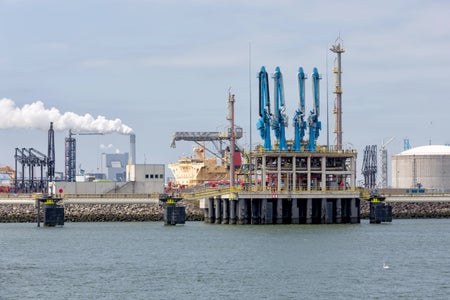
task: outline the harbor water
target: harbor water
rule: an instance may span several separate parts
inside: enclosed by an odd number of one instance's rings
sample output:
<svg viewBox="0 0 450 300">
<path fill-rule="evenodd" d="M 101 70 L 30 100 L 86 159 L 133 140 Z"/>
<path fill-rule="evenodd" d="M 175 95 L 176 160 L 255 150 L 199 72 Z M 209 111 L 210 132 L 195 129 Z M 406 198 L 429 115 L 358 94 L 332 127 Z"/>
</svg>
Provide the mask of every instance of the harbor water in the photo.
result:
<svg viewBox="0 0 450 300">
<path fill-rule="evenodd" d="M 31 223 L 16 223 L 0 224 L 0 299 L 447 299 L 450 294 L 450 219 L 423 219 L 419 220 L 395 220 L 391 223 L 373 225 L 364 220 L 359 224 L 347 225 L 213 225 L 200 222 L 189 222 L 181 226 L 164 226 L 162 222 L 98 223 L 67 223 L 61 228 L 38 227 Z"/>
</svg>

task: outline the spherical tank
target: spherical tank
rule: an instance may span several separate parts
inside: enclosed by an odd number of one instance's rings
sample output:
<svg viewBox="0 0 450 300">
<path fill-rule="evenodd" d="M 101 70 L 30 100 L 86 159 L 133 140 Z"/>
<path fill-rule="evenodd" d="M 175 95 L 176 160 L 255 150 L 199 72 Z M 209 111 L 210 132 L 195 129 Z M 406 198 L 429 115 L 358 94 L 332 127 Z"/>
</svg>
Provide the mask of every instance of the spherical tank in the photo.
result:
<svg viewBox="0 0 450 300">
<path fill-rule="evenodd" d="M 413 148 L 392 156 L 392 188 L 416 188 L 433 189 L 441 191 L 446 190 L 450 190 L 450 146 L 434 145 L 430 145 Z"/>
</svg>

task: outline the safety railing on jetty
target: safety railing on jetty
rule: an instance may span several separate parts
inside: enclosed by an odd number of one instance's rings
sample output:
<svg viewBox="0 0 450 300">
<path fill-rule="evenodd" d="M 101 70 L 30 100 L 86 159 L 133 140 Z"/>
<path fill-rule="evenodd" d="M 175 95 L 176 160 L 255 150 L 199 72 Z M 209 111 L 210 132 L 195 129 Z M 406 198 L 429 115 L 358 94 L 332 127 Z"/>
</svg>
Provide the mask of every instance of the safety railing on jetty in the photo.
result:
<svg viewBox="0 0 450 300">
<path fill-rule="evenodd" d="M 233 187 L 226 186 L 222 187 L 216 187 L 200 188 L 186 192 L 181 193 L 182 198 L 186 200 L 195 200 L 227 194 L 243 192 L 252 193 L 278 193 L 282 194 L 293 193 L 337 193 L 360 192 L 360 189 L 353 189 L 337 187 L 327 187 L 324 191 L 319 187 L 313 187 L 309 190 L 305 187 L 295 189 L 285 190 L 277 190 L 269 187 L 251 186 L 235 186 Z"/>
<path fill-rule="evenodd" d="M 286 151 L 284 150 L 282 151 L 275 147 L 271 150 L 264 150 L 263 146 L 261 144 L 260 146 L 256 148 L 256 150 L 251 151 L 250 154 L 259 154 L 268 153 L 266 154 L 275 153 L 294 153 L 292 152 L 299 153 L 331 153 L 336 154 L 334 153 L 351 154 L 356 154 L 358 150 L 349 148 L 350 149 L 339 149 L 335 146 L 320 146 L 318 145 L 315 152 L 309 152 L 305 151 L 301 152 L 288 150 Z"/>
<path fill-rule="evenodd" d="M 140 194 L 132 193 L 117 193 L 113 194 L 109 193 L 105 194 L 63 194 L 62 196 L 63 198 L 80 199 L 92 198 L 123 199 L 137 199 L 135 198 L 144 199 L 158 199 L 159 197 L 159 193 Z"/>
<path fill-rule="evenodd" d="M 143 194 L 123 193 L 125 194 L 62 194 L 57 196 L 62 198 L 62 203 L 67 204 L 154 204 L 159 202 L 159 193 Z M 26 194 L 11 194 L 5 193 L 0 195 L 0 204 L 31 204 L 35 203 L 36 199 L 44 197 L 44 195 L 40 193 Z"/>
</svg>

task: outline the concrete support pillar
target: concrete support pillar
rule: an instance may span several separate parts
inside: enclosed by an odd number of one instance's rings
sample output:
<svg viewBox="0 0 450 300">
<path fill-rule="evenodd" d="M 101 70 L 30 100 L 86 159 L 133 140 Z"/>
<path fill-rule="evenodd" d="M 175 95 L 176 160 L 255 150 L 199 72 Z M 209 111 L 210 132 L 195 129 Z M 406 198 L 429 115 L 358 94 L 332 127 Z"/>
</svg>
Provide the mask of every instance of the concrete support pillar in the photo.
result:
<svg viewBox="0 0 450 300">
<path fill-rule="evenodd" d="M 238 224 L 247 224 L 247 216 L 248 216 L 246 199 L 239 199 L 239 203 L 238 218 Z"/>
<path fill-rule="evenodd" d="M 260 214 L 260 210 L 261 200 L 259 199 L 251 199 L 251 224 L 260 224 L 260 218 L 261 218 Z"/>
<path fill-rule="evenodd" d="M 322 198 L 321 203 L 321 224 L 327 224 L 327 200 L 326 198 Z"/>
<path fill-rule="evenodd" d="M 358 223 L 358 210 L 356 206 L 356 199 L 354 198 L 352 198 L 350 202 L 350 209 L 351 213 L 350 218 L 350 223 L 353 224 Z"/>
<path fill-rule="evenodd" d="M 298 200 L 296 199 L 292 199 L 291 202 L 291 208 L 292 206 L 291 215 L 291 223 L 294 224 L 299 224 L 299 213 Z"/>
<path fill-rule="evenodd" d="M 341 199 L 339 198 L 337 199 L 336 200 L 336 224 L 341 224 L 342 222 L 342 212 L 341 207 L 342 207 L 341 203 Z"/>
<path fill-rule="evenodd" d="M 238 201 L 239 200 L 229 200 L 230 204 L 230 219 L 229 223 L 232 224 L 236 224 L 236 208 Z"/>
<path fill-rule="evenodd" d="M 278 197 L 277 202 L 276 220 L 276 224 L 282 224 L 283 222 L 283 208 L 282 199 L 279 199 Z"/>
<path fill-rule="evenodd" d="M 215 205 L 215 224 L 221 224 L 222 218 L 221 209 L 222 207 L 221 202 L 221 198 L 220 196 L 216 196 L 214 199 Z"/>
<path fill-rule="evenodd" d="M 229 224 L 229 199 L 222 199 L 222 224 Z"/>
<path fill-rule="evenodd" d="M 261 208 L 260 212 L 261 218 L 261 224 L 269 224 L 272 222 L 268 223 L 267 218 L 267 199 L 262 199 L 261 202 Z"/>
<path fill-rule="evenodd" d="M 312 222 L 312 199 L 310 198 L 307 199 L 306 212 L 306 224 L 311 224 Z"/>
<path fill-rule="evenodd" d="M 209 208 L 204 208 L 204 221 L 205 223 L 209 223 Z"/>
<path fill-rule="evenodd" d="M 209 197 L 208 200 L 208 205 L 209 219 L 209 223 L 214 223 L 215 219 L 214 199 L 214 198 L 215 197 Z"/>
</svg>

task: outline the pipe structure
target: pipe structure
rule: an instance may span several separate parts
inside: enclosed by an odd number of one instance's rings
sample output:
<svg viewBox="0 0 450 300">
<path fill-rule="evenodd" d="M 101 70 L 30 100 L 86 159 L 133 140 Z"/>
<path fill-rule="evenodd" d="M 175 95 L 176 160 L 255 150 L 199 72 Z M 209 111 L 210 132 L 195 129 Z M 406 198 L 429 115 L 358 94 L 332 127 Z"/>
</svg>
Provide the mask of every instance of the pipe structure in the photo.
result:
<svg viewBox="0 0 450 300">
<path fill-rule="evenodd" d="M 257 128 L 260 132 L 260 136 L 264 141 L 264 151 L 271 151 L 272 149 L 270 131 L 270 123 L 271 119 L 270 106 L 270 100 L 269 91 L 268 76 L 264 66 L 263 66 L 260 71 L 258 75 L 259 81 L 259 112 L 260 118 L 257 123 Z"/>
<path fill-rule="evenodd" d="M 341 76 L 342 72 L 341 67 L 341 54 L 345 52 L 343 46 L 341 45 L 342 41 L 340 37 L 336 40 L 336 44 L 330 48 L 331 51 L 337 54 L 337 58 L 336 65 L 333 71 L 336 77 L 335 84 L 335 90 L 332 92 L 336 94 L 336 102 L 334 110 L 335 115 L 335 123 L 336 129 L 335 127 L 336 139 L 336 147 L 338 150 L 342 149 L 342 89 Z"/>
<path fill-rule="evenodd" d="M 234 160 L 235 152 L 235 138 L 234 117 L 234 104 L 235 100 L 234 95 L 229 94 L 228 100 L 230 107 L 229 105 L 230 113 L 230 126 L 231 130 L 230 151 L 230 188 L 233 188 L 235 183 L 235 164 Z"/>
</svg>

